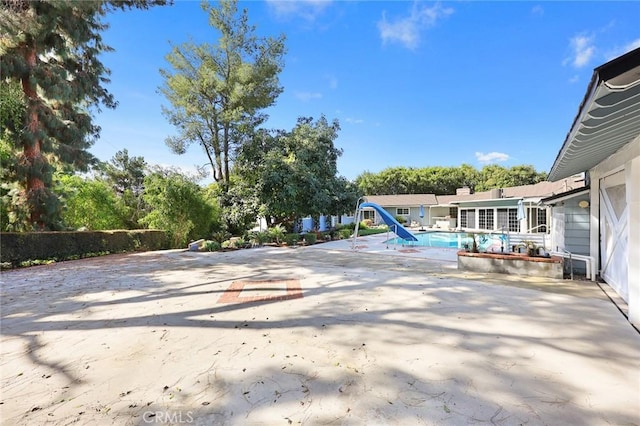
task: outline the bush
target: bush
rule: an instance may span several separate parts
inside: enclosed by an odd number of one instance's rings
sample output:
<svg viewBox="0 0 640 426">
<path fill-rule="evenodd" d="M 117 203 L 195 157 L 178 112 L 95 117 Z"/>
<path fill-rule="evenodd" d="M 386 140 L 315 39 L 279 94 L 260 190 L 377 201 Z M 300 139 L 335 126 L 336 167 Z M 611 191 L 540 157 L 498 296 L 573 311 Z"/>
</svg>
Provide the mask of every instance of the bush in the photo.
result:
<svg viewBox="0 0 640 426">
<path fill-rule="evenodd" d="M 130 231 L 95 231 L 73 232 L 45 232 L 23 233 L 2 233 L 0 237 L 0 262 L 7 265 L 17 266 L 25 262 L 52 260 L 60 261 L 80 258 L 103 254 L 133 251 L 158 250 L 168 248 L 167 234 L 163 231 L 155 230 L 132 230 Z"/>
<path fill-rule="evenodd" d="M 252 245 L 257 246 L 261 246 L 265 244 L 266 243 L 270 242 L 271 239 L 268 231 L 254 231 L 249 234 L 247 239 L 250 241 Z"/>
<path fill-rule="evenodd" d="M 220 243 L 216 241 L 208 240 L 206 240 L 203 246 L 204 250 L 212 252 L 213 251 L 219 251 L 222 247 Z"/>
<path fill-rule="evenodd" d="M 300 235 L 296 233 L 288 233 L 290 234 L 286 234 L 284 238 L 284 242 L 289 246 L 295 246 L 299 240 L 300 239 Z"/>
<path fill-rule="evenodd" d="M 316 243 L 317 239 L 317 235 L 314 233 L 310 233 L 312 232 L 304 234 L 304 238 L 305 242 L 309 245 L 312 245 Z"/>
<path fill-rule="evenodd" d="M 152 228 L 165 230 L 174 248 L 186 246 L 189 240 L 196 240 L 211 233 L 215 221 L 215 214 L 216 210 L 204 191 L 198 184 L 187 177 L 177 172 L 169 170 L 159 170 L 147 175 L 144 179 L 145 191 L 143 197 L 150 209 L 149 213 L 141 219 L 140 223 Z"/>
<path fill-rule="evenodd" d="M 338 231 L 339 237 L 342 239 L 346 239 L 350 238 L 353 233 L 354 230 L 353 230 L 349 228 L 343 228 Z"/>
<path fill-rule="evenodd" d="M 212 233 L 211 238 L 211 239 L 219 243 L 221 243 L 227 240 L 231 237 L 230 233 L 226 231 L 219 231 Z"/>
<path fill-rule="evenodd" d="M 335 230 L 339 231 L 343 229 L 347 229 L 354 230 L 355 228 L 355 223 L 351 223 L 347 224 L 337 224 L 335 228 Z"/>
<path fill-rule="evenodd" d="M 359 227 L 362 229 L 366 229 L 370 228 L 373 224 L 373 221 L 370 219 L 366 219 L 362 221 L 361 220 Z"/>
<path fill-rule="evenodd" d="M 408 221 L 407 220 L 404 216 L 395 216 L 396 222 L 397 220 L 400 224 L 404 224 Z"/>
<path fill-rule="evenodd" d="M 282 225 L 278 224 L 273 227 L 268 229 L 268 233 L 272 241 L 279 245 L 281 241 L 282 241 L 286 233 L 285 229 Z"/>
</svg>

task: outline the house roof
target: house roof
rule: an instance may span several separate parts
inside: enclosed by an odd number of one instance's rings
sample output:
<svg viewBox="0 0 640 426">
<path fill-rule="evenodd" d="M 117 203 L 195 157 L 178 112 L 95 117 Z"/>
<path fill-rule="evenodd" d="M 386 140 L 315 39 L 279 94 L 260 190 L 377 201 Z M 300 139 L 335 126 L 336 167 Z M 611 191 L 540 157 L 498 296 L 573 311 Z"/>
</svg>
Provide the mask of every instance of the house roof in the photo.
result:
<svg viewBox="0 0 640 426">
<path fill-rule="evenodd" d="M 424 205 L 425 206 L 434 205 L 438 204 L 435 194 L 400 194 L 396 195 L 374 195 L 366 196 L 367 201 L 375 203 L 384 206 L 399 207 Z"/>
<path fill-rule="evenodd" d="M 566 192 L 553 195 L 542 199 L 542 203 L 547 204 L 555 204 L 559 202 L 589 193 L 590 186 L 585 186 L 583 187 L 576 188 Z"/>
<path fill-rule="evenodd" d="M 366 196 L 367 201 L 375 203 L 385 207 L 415 207 L 423 204 L 425 207 L 437 205 L 441 206 L 483 202 L 490 202 L 494 205 L 513 205 L 513 200 L 526 199 L 539 199 L 561 193 L 578 188 L 583 188 L 585 183 L 581 177 L 571 177 L 554 182 L 545 181 L 536 184 L 511 187 L 500 190 L 492 190 L 462 195 L 407 194 L 389 195 L 376 195 Z"/>
<path fill-rule="evenodd" d="M 542 198 L 561 193 L 578 188 L 583 188 L 585 184 L 584 180 L 580 177 L 571 177 L 553 182 L 549 181 L 540 182 L 536 184 L 504 188 L 504 198 Z"/>
<path fill-rule="evenodd" d="M 572 189 L 584 187 L 584 179 L 576 177 L 569 178 L 553 182 L 546 181 L 531 185 L 525 185 L 503 188 L 501 195 L 496 194 L 495 190 L 485 191 L 467 195 L 453 195 L 437 196 L 438 204 L 442 205 L 486 201 L 492 200 L 517 199 L 527 198 L 530 199 L 538 199 L 556 194 L 565 192 Z"/>
<path fill-rule="evenodd" d="M 586 93 L 571 127 L 549 173 L 549 180 L 558 180 L 591 169 L 640 135 L 640 47 L 595 69 Z"/>
</svg>

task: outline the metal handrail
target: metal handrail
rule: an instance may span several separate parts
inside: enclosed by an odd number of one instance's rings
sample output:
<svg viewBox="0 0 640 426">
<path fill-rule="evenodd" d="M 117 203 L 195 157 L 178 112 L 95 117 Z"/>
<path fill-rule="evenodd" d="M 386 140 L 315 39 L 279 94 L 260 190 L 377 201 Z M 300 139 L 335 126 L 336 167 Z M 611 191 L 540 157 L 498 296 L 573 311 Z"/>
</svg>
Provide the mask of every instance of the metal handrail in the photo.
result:
<svg viewBox="0 0 640 426">
<path fill-rule="evenodd" d="M 543 235 L 548 234 L 550 233 L 549 226 L 548 224 L 541 224 L 531 228 L 528 228 L 526 233 L 534 233 L 530 231 L 532 231 L 542 227 L 547 227 L 547 231 L 544 232 Z"/>
<path fill-rule="evenodd" d="M 363 196 L 359 197 L 356 203 L 356 209 L 354 218 L 355 222 L 354 233 L 353 239 L 352 250 L 356 250 L 356 243 L 358 235 L 360 218 L 359 219 L 360 213 L 360 208 L 361 200 L 367 199 L 365 198 L 367 197 Z"/>
</svg>

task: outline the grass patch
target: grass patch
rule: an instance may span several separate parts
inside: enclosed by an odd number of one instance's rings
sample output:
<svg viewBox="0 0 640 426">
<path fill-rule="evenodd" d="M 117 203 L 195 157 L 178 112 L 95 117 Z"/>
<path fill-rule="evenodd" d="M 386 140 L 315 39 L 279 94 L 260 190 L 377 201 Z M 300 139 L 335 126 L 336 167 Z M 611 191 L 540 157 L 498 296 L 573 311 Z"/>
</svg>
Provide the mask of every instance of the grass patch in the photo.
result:
<svg viewBox="0 0 640 426">
<path fill-rule="evenodd" d="M 376 228 L 360 229 L 358 231 L 358 236 L 364 236 L 377 234 L 389 232 L 387 227 L 378 227 L 380 228 Z"/>
</svg>

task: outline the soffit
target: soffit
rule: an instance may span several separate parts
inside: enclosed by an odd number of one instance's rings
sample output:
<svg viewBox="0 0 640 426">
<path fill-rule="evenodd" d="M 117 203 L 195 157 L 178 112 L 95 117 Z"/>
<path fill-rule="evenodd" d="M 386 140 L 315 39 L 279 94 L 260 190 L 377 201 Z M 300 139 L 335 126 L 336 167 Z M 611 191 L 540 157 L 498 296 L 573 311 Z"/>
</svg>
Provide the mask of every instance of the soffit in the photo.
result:
<svg viewBox="0 0 640 426">
<path fill-rule="evenodd" d="M 596 69 L 578 114 L 552 167 L 548 179 L 554 181 L 591 169 L 640 135 L 640 49 L 637 49 Z"/>
</svg>

